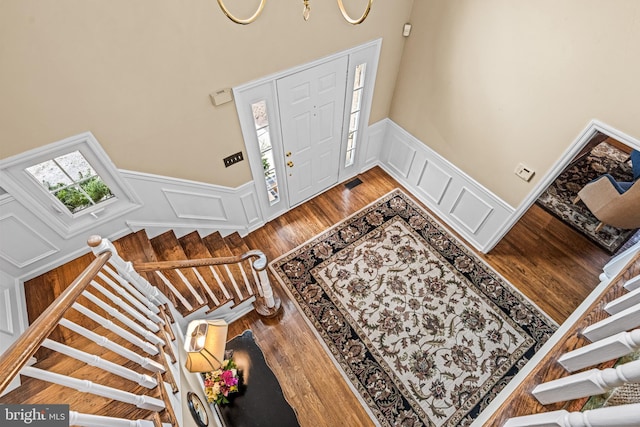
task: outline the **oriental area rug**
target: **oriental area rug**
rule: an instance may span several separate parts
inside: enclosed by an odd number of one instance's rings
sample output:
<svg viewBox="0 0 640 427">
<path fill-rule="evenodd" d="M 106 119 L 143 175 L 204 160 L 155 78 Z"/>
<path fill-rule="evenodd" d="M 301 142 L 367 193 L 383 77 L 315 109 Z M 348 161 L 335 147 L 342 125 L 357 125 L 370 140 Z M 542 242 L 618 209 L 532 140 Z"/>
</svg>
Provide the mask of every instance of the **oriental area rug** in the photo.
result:
<svg viewBox="0 0 640 427">
<path fill-rule="evenodd" d="M 271 270 L 291 296 L 356 394 L 377 424 L 385 426 L 441 426 L 468 425 L 524 365 L 556 329 L 557 325 L 440 225 L 424 210 L 400 190 L 394 191 L 270 264 Z"/>
<path fill-rule="evenodd" d="M 633 175 L 631 166 L 628 161 L 629 154 L 605 142 L 601 142 L 585 155 L 578 158 L 570 164 L 538 199 L 536 203 L 574 229 L 613 255 L 635 234 L 636 230 L 626 230 L 606 225 L 599 231 L 595 231 L 599 221 L 582 202 L 572 203 L 579 191 L 588 183 L 606 173 L 610 174 L 618 181 L 633 181 Z"/>
</svg>

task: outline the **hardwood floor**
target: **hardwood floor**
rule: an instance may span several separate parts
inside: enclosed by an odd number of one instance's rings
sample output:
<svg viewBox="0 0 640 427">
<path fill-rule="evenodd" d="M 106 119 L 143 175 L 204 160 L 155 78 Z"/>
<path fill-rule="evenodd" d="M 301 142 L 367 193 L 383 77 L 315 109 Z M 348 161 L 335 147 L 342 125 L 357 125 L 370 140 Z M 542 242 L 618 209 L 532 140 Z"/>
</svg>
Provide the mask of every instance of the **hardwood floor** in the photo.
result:
<svg viewBox="0 0 640 427">
<path fill-rule="evenodd" d="M 538 207 L 534 205 L 495 248 L 488 254 L 478 254 L 558 323 L 564 321 L 568 316 L 599 282 L 598 275 L 611 256 Z M 246 329 L 251 329 L 264 353 L 267 361 L 278 378 L 287 399 L 296 410 L 302 426 L 373 425 L 365 411 L 327 355 L 312 331 L 294 305 L 274 279 L 274 287 L 282 299 L 283 310 L 276 319 L 262 319 L 254 312 L 230 325 L 229 337 L 240 334 Z M 395 188 L 402 188 L 396 181 L 378 167 L 359 176 L 363 183 L 350 190 L 341 184 L 265 225 L 245 238 L 250 247 L 262 250 L 272 260 L 291 250 L 382 196 Z"/>
</svg>

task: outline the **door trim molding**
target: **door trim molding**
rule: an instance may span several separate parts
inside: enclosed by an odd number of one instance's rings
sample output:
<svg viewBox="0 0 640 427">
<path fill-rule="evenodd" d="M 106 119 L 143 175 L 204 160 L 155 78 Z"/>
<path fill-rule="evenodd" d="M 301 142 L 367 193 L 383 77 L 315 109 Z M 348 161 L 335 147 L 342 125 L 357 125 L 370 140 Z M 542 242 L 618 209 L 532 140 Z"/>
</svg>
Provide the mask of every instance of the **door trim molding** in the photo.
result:
<svg viewBox="0 0 640 427">
<path fill-rule="evenodd" d="M 251 104 L 264 100 L 266 104 L 270 128 L 271 142 L 274 151 L 280 158 L 283 154 L 283 144 L 280 126 L 280 116 L 278 108 L 278 97 L 276 84 L 278 80 L 343 57 L 355 57 L 359 58 L 358 54 L 366 51 L 373 52 L 375 58 L 371 61 L 372 75 L 366 79 L 371 84 L 367 88 L 368 93 L 364 97 L 361 118 L 362 142 L 366 141 L 367 129 L 371 107 L 373 90 L 375 86 L 375 78 L 382 43 L 382 39 L 377 39 L 343 51 L 335 53 L 319 59 L 284 70 L 232 88 L 237 111 L 251 172 L 255 185 L 263 220 L 267 222 L 283 214 L 292 207 L 282 179 L 287 172 L 283 158 L 274 159 L 276 171 L 279 181 L 281 200 L 274 205 L 270 204 L 266 195 L 266 186 L 262 181 L 263 170 L 261 157 L 257 149 L 257 140 L 253 115 L 250 109 Z M 356 151 L 357 158 L 354 167 L 346 168 L 340 162 L 338 181 L 346 179 L 351 175 L 356 175 L 364 163 L 361 155 L 364 151 L 364 143 Z M 351 63 L 349 63 L 346 83 L 347 87 L 353 72 Z M 343 140 L 345 136 L 343 127 L 342 132 Z M 345 106 L 348 97 L 344 99 Z"/>
</svg>

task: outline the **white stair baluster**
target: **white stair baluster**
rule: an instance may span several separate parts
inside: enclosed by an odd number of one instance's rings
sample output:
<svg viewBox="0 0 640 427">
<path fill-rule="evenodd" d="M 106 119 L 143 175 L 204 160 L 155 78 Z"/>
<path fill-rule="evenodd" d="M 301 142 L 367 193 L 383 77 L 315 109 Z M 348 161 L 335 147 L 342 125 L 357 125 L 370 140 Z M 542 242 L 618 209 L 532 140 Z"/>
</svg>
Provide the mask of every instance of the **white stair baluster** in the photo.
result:
<svg viewBox="0 0 640 427">
<path fill-rule="evenodd" d="M 71 306 L 75 309 L 89 318 L 96 321 L 100 325 L 119 335 L 131 343 L 139 347 L 150 354 L 157 354 L 158 351 L 155 346 L 135 335 L 103 316 L 77 302 Z M 82 295 L 112 316 L 126 325 L 133 330 L 151 341 L 155 344 L 164 345 L 164 341 L 159 338 L 154 334 L 146 330 L 111 306 L 98 298 L 90 292 L 84 291 Z"/>
<path fill-rule="evenodd" d="M 245 284 L 245 287 L 250 297 L 253 295 L 253 291 L 248 278 L 242 264 L 242 262 L 238 262 L 237 265 L 241 273 L 241 275 Z"/>
<path fill-rule="evenodd" d="M 131 420 L 119 418 L 81 413 L 74 411 L 69 411 L 69 425 L 87 427 L 154 427 L 153 421 L 149 420 Z"/>
<path fill-rule="evenodd" d="M 539 385 L 533 389 L 532 393 L 541 404 L 547 404 L 600 394 L 613 388 L 628 383 L 636 383 L 640 382 L 640 360 L 636 360 L 616 367 L 602 370 L 594 369 L 554 380 Z"/>
<path fill-rule="evenodd" d="M 626 281 L 623 287 L 629 291 L 633 291 L 640 288 L 640 275 L 638 275 Z"/>
<path fill-rule="evenodd" d="M 63 317 L 59 323 L 61 325 L 89 339 L 97 344 L 110 350 L 138 364 L 144 368 L 154 372 L 164 372 L 165 370 L 163 365 L 153 360 L 143 356 L 120 345 L 110 340 L 104 336 L 96 333 Z"/>
<path fill-rule="evenodd" d="M 258 291 L 259 296 L 264 297 L 263 292 L 263 288 L 261 285 L 261 283 L 258 273 L 252 265 L 251 271 L 253 276 L 254 283 L 256 283 Z"/>
<path fill-rule="evenodd" d="M 614 300 L 609 302 L 604 308 L 605 311 L 611 315 L 618 313 L 626 309 L 634 306 L 640 304 L 640 287 Z"/>
<path fill-rule="evenodd" d="M 200 305 L 205 304 L 205 302 L 199 293 L 195 290 L 193 286 L 186 277 L 179 269 L 174 270 L 185 285 L 196 299 L 196 300 Z"/>
<path fill-rule="evenodd" d="M 156 270 L 155 272 L 160 278 L 163 282 L 171 291 L 175 296 L 184 306 L 188 311 L 193 311 L 193 307 L 175 287 L 161 271 Z"/>
<path fill-rule="evenodd" d="M 244 300 L 244 298 L 239 288 L 234 276 L 231 272 L 228 265 L 226 264 L 225 263 L 224 267 L 230 280 L 231 281 L 237 296 L 240 300 Z"/>
<path fill-rule="evenodd" d="M 157 324 L 153 322 L 142 314 L 134 307 L 130 305 L 105 288 L 94 280 L 90 284 L 97 290 L 104 295 L 117 306 L 123 310 L 137 321 L 153 332 L 158 332 L 160 328 Z"/>
<path fill-rule="evenodd" d="M 231 296 L 229 292 L 226 288 L 219 275 L 217 271 L 214 267 L 215 266 L 209 266 L 209 268 L 214 276 L 215 279 L 218 285 L 227 299 L 231 299 Z"/>
<path fill-rule="evenodd" d="M 640 403 L 632 404 L 594 409 L 581 412 L 569 412 L 565 410 L 555 411 L 511 418 L 502 427 L 628 427 L 640 425 Z"/>
<path fill-rule="evenodd" d="M 584 368 L 590 366 L 621 357 L 634 351 L 640 349 L 640 329 L 636 329 L 630 332 L 622 332 L 613 336 L 600 340 L 562 355 L 558 360 L 561 365 L 570 372 L 573 372 Z"/>
<path fill-rule="evenodd" d="M 207 293 L 211 298 L 215 305 L 219 307 L 220 303 L 218 299 L 210 288 L 204 278 L 197 269 L 198 268 L 192 267 L 192 269 L 198 280 Z"/>
<path fill-rule="evenodd" d="M 613 335 L 623 331 L 626 331 L 640 326 L 640 305 L 635 305 L 589 326 L 582 331 L 582 335 L 593 342 Z"/>
<path fill-rule="evenodd" d="M 150 343 L 141 339 L 108 319 L 98 314 L 79 303 L 75 302 L 71 307 L 79 312 L 98 323 L 98 324 L 123 338 L 149 354 L 154 355 L 158 353 L 158 351 L 156 347 Z"/>
<path fill-rule="evenodd" d="M 23 375 L 50 382 L 75 389 L 79 391 L 89 393 L 119 401 L 132 404 L 140 408 L 158 412 L 164 409 L 165 405 L 163 401 L 146 395 L 138 395 L 125 391 L 95 383 L 88 380 L 83 380 L 30 366 L 26 366 L 19 372 Z"/>
<path fill-rule="evenodd" d="M 88 364 L 99 368 L 121 377 L 135 382 L 144 387 L 152 389 L 157 385 L 155 378 L 145 374 L 136 372 L 132 370 L 104 359 L 99 356 L 88 353 L 47 338 L 43 342 L 42 346 L 81 361 Z"/>
<path fill-rule="evenodd" d="M 146 298 L 136 289 L 130 284 L 118 275 L 112 269 L 107 266 L 103 269 L 106 271 L 116 279 L 118 283 L 108 276 L 103 272 L 99 272 L 98 276 L 121 296 L 123 297 L 155 323 L 161 323 L 162 319 L 158 316 L 159 308 Z"/>
</svg>

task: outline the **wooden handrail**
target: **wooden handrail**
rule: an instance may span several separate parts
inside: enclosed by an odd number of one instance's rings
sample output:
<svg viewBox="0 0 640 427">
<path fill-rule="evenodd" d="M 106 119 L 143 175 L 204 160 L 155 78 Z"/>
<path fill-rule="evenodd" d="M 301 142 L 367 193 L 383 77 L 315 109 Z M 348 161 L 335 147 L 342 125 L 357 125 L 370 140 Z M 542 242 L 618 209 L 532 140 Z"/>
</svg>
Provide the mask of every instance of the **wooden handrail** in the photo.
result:
<svg viewBox="0 0 640 427">
<path fill-rule="evenodd" d="M 112 252 L 104 252 L 96 256 L 96 258 L 71 284 L 30 326 L 0 357 L 0 395 L 4 391 L 38 349 L 43 341 L 47 338 L 68 310 L 111 257 Z"/>
<path fill-rule="evenodd" d="M 254 261 L 253 266 L 256 271 L 260 271 L 266 268 L 267 264 L 265 254 L 258 250 L 252 250 L 240 255 L 229 257 L 203 258 L 197 259 L 162 261 L 154 262 L 134 263 L 133 268 L 138 272 L 147 272 L 161 270 L 170 270 L 175 269 L 197 267 L 218 265 L 233 264 L 252 258 L 258 258 Z"/>
</svg>

